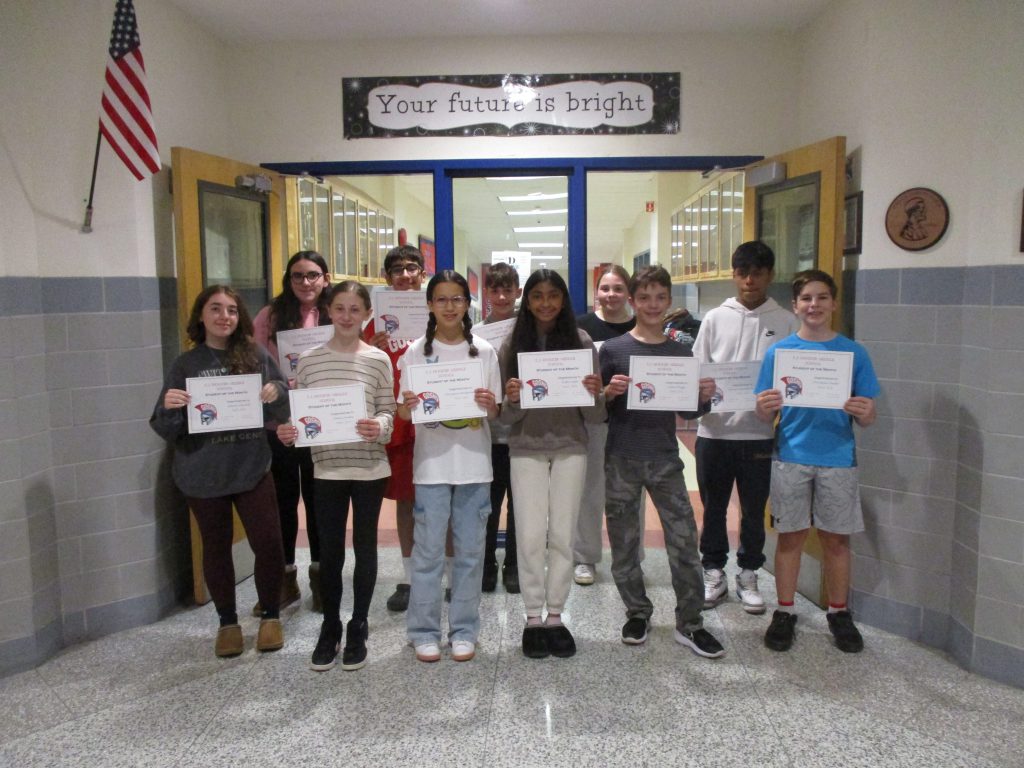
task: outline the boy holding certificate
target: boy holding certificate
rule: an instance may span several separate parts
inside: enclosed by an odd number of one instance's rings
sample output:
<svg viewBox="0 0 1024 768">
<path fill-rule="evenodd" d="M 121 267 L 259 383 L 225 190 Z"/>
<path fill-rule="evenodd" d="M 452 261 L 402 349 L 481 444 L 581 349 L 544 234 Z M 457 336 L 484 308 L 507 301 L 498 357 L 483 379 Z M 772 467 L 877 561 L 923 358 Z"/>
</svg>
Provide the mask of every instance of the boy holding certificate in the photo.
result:
<svg viewBox="0 0 1024 768">
<path fill-rule="evenodd" d="M 725 570 L 730 548 L 726 523 L 727 511 L 735 483 L 741 512 L 739 544 L 735 558 L 741 571 L 736 577 L 736 592 L 746 613 L 764 614 L 766 604 L 758 589 L 758 571 L 766 561 L 763 551 L 765 539 L 764 513 L 770 490 L 771 464 L 774 445 L 772 426 L 761 421 L 752 410 L 751 385 L 769 346 L 797 331 L 799 324 L 793 314 L 767 295 L 774 276 L 775 253 L 764 243 L 753 241 L 740 244 L 732 256 L 732 275 L 737 294 L 705 314 L 692 351 L 703 365 L 725 364 L 742 374 L 748 401 L 737 408 L 728 407 L 738 402 L 718 375 L 719 389 L 727 392 L 715 409 L 701 418 L 695 446 L 696 474 L 704 514 L 700 543 L 704 575 L 704 609 L 711 609 L 729 594 Z"/>
<path fill-rule="evenodd" d="M 725 649 L 703 626 L 703 580 L 697 545 L 697 531 L 683 472 L 675 430 L 675 413 L 669 410 L 627 409 L 627 393 L 634 384 L 629 375 L 631 357 L 690 357 L 690 352 L 664 335 L 663 317 L 671 302 L 671 277 L 662 266 L 649 266 L 638 271 L 629 281 L 629 301 L 635 310 L 636 324 L 632 331 L 603 343 L 599 356 L 609 414 L 609 433 L 605 457 L 607 530 L 612 554 L 612 573 L 628 614 L 621 636 L 624 643 L 638 646 L 646 641 L 653 605 L 647 595 L 639 553 L 643 530 L 637 511 L 642 489 L 647 490 L 661 519 L 676 601 L 674 638 L 705 659 L 723 657 Z M 698 412 L 680 414 L 692 419 L 707 411 L 716 386 L 713 379 L 703 378 L 699 380 Z"/>
<path fill-rule="evenodd" d="M 853 422 L 865 428 L 876 419 L 875 401 L 880 388 L 866 349 L 830 328 L 837 290 L 833 277 L 817 269 L 798 273 L 793 282 L 793 309 L 801 323 L 798 332 L 767 350 L 756 387 L 756 412 L 763 421 L 772 422 L 781 412 L 776 433 L 777 457 L 773 463 L 771 483 L 772 522 L 779 535 L 775 558 L 775 573 L 779 605 L 763 640 L 767 648 L 784 652 L 791 647 L 795 634 L 794 599 L 804 541 L 812 524 L 817 528 L 824 555 L 824 568 L 829 604 L 827 620 L 836 645 L 841 651 L 853 653 L 863 649 L 863 641 L 847 607 L 850 576 L 849 534 L 864 530 L 859 494 Z M 777 369 L 776 360 L 789 349 L 819 355 L 815 370 L 826 370 L 843 357 L 852 359 L 852 376 L 837 378 L 844 391 L 836 392 L 838 407 L 796 407 L 785 402 L 800 399 L 804 385 L 802 378 Z"/>
</svg>

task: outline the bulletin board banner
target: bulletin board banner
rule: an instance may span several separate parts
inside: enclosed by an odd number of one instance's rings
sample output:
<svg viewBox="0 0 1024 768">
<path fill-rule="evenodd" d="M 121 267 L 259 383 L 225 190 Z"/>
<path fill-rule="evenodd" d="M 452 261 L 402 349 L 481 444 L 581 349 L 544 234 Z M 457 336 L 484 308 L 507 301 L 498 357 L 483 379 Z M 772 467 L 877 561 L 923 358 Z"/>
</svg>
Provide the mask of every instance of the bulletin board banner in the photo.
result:
<svg viewBox="0 0 1024 768">
<path fill-rule="evenodd" d="M 456 136 L 616 135 L 623 134 L 674 134 L 679 132 L 681 108 L 680 73 L 647 73 L 459 75 L 342 78 L 344 131 L 345 139 Z"/>
</svg>

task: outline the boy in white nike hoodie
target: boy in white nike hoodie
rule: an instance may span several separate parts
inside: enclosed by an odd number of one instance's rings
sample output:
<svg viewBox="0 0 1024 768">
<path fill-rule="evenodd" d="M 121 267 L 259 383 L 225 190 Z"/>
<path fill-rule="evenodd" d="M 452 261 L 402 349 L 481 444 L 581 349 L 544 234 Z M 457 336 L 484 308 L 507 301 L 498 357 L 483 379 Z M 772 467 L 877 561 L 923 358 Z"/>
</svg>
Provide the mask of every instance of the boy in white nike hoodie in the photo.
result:
<svg viewBox="0 0 1024 768">
<path fill-rule="evenodd" d="M 735 481 L 741 508 L 740 544 L 736 556 L 742 572 L 736 577 L 737 594 L 747 613 L 763 614 L 766 605 L 758 590 L 756 571 L 764 564 L 764 513 L 769 494 L 773 444 L 773 426 L 758 419 L 754 411 L 714 410 L 701 418 L 695 450 L 697 479 L 704 513 L 700 544 L 705 585 L 705 609 L 712 608 L 728 594 L 724 569 L 730 552 L 725 517 Z M 692 353 L 703 363 L 752 362 L 755 375 L 768 347 L 795 332 L 800 325 L 795 316 L 766 294 L 774 276 L 775 255 L 766 244 L 753 240 L 739 245 L 732 257 L 733 280 L 738 294 L 705 314 Z"/>
</svg>

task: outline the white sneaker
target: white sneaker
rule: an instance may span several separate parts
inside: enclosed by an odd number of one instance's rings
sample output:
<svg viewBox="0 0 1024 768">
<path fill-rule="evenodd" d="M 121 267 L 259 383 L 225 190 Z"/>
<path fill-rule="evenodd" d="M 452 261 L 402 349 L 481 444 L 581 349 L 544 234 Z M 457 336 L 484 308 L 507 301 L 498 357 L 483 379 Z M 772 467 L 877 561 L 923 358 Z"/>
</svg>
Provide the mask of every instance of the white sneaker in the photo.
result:
<svg viewBox="0 0 1024 768">
<path fill-rule="evenodd" d="M 724 571 L 720 569 L 708 569 L 704 571 L 704 610 L 713 608 L 721 601 L 727 598 L 728 587 Z"/>
<path fill-rule="evenodd" d="M 576 584 L 581 585 L 590 585 L 594 583 L 595 579 L 595 570 L 593 564 L 580 563 L 575 566 L 573 577 Z"/>
<path fill-rule="evenodd" d="M 765 612 L 766 608 L 765 602 L 758 589 L 758 577 L 756 572 L 745 568 L 736 578 L 736 591 L 745 611 L 752 614 L 761 614 Z"/>
<path fill-rule="evenodd" d="M 415 646 L 415 655 L 418 660 L 424 662 L 435 662 L 439 661 L 441 656 L 438 644 L 433 642 L 429 642 Z"/>
<path fill-rule="evenodd" d="M 464 640 L 456 640 L 451 643 L 451 656 L 454 661 L 463 662 L 472 660 L 475 655 L 475 643 Z"/>
</svg>

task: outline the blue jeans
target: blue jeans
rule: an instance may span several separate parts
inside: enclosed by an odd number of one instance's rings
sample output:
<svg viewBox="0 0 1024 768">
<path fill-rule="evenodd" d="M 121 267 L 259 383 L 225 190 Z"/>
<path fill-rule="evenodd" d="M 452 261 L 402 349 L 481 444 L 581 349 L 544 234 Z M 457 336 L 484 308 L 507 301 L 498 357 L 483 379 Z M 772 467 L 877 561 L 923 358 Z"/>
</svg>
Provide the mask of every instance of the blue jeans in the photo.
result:
<svg viewBox="0 0 1024 768">
<path fill-rule="evenodd" d="M 410 601 L 407 616 L 407 636 L 414 646 L 432 642 L 441 643 L 442 577 L 444 566 L 446 535 L 450 520 L 453 535 L 452 596 L 449 608 L 449 641 L 464 640 L 476 643 L 479 631 L 479 607 L 487 520 L 490 513 L 490 482 L 458 485 L 440 484 L 415 484 L 414 539 Z"/>
</svg>

